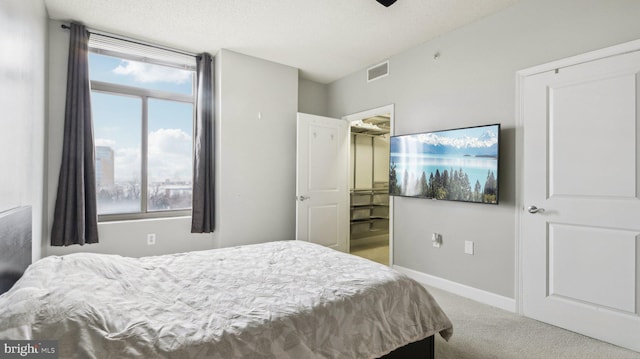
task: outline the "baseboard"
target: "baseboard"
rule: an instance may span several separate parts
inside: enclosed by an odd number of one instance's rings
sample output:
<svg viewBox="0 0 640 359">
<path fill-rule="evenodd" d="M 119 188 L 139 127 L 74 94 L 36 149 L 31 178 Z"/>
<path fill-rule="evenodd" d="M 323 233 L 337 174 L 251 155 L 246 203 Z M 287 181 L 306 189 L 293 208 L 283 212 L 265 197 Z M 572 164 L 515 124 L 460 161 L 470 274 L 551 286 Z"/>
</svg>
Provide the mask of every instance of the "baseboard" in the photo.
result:
<svg viewBox="0 0 640 359">
<path fill-rule="evenodd" d="M 405 274 L 411 278 L 423 284 L 447 291 L 460 296 L 485 304 L 492 306 L 511 312 L 516 312 L 516 303 L 515 299 L 506 297 L 445 279 L 396 265 L 393 265 L 393 268 Z"/>
</svg>

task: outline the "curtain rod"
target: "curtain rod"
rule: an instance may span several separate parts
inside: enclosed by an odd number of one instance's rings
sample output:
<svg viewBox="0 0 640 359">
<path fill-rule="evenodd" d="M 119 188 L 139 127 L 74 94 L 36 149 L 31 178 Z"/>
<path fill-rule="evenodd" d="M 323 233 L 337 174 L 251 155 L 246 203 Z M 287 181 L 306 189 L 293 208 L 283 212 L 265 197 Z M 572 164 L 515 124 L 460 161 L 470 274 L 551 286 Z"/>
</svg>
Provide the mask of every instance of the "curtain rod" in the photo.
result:
<svg viewBox="0 0 640 359">
<path fill-rule="evenodd" d="M 118 40 L 126 41 L 140 45 L 147 46 L 172 52 L 184 55 L 191 56 L 198 58 L 200 57 L 200 55 L 184 51 L 174 49 L 156 45 L 124 37 L 109 33 L 101 31 L 91 29 L 87 28 L 87 31 L 91 34 L 95 34 L 107 37 Z M 70 29 L 70 26 L 65 24 L 61 24 L 61 28 L 66 29 Z"/>
</svg>

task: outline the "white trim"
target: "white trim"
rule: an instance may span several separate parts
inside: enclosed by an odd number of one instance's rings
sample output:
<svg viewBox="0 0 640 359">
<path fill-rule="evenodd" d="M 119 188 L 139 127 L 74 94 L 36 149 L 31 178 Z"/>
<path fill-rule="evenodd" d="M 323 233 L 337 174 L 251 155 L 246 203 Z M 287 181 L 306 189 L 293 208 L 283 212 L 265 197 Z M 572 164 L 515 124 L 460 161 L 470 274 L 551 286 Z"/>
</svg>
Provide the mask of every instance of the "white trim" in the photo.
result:
<svg viewBox="0 0 640 359">
<path fill-rule="evenodd" d="M 517 71 L 517 74 L 525 77 L 548 71 L 565 67 L 572 66 L 592 61 L 623 54 L 638 51 L 640 51 L 640 40 L 634 40 L 632 41 L 616 45 L 574 56 Z"/>
<path fill-rule="evenodd" d="M 523 205 L 523 193 L 524 189 L 523 172 L 524 150 L 523 146 L 524 132 L 523 96 L 524 92 L 523 88 L 524 84 L 524 80 L 526 76 L 519 72 L 516 75 L 515 97 L 516 101 L 515 112 L 515 200 L 515 238 L 514 249 L 515 253 L 514 280 L 514 288 L 516 307 L 516 312 L 523 315 L 523 278 L 522 263 L 523 265 L 522 234 L 521 217 Z"/>
<path fill-rule="evenodd" d="M 475 301 L 502 309 L 511 312 L 516 312 L 516 300 L 479 289 L 431 275 L 396 265 L 392 267 L 422 284 L 430 286 L 447 291 L 452 293 Z"/>
<path fill-rule="evenodd" d="M 392 104 L 348 115 L 342 117 L 342 119 L 350 123 L 351 122 L 360 120 L 375 116 L 390 113 L 390 135 L 394 135 L 395 131 L 395 123 L 394 119 L 395 115 L 395 104 Z M 389 266 L 394 266 L 393 257 L 394 249 L 393 234 L 393 212 L 394 208 L 393 203 L 393 197 L 390 195 L 389 202 Z M 350 125 L 349 127 L 349 137 L 350 135 Z M 349 164 L 350 160 L 346 162 Z M 349 155 L 350 157 L 350 150 Z"/>
<path fill-rule="evenodd" d="M 383 114 L 390 113 L 391 119 L 390 117 L 391 135 L 395 134 L 394 133 L 394 111 L 395 105 L 391 104 L 389 105 L 383 106 L 376 108 L 363 111 L 344 116 L 341 119 L 351 122 Z"/>
<path fill-rule="evenodd" d="M 530 76 L 545 72 L 563 68 L 601 59 L 633 52 L 640 51 L 640 39 L 628 42 L 570 57 L 517 71 L 515 75 L 515 89 L 516 151 L 516 173 L 515 224 L 515 301 L 517 313 L 523 314 L 523 286 L 524 286 L 522 265 L 524 260 L 522 215 L 524 210 L 523 198 L 524 186 L 524 177 L 523 172 L 524 166 L 524 151 L 523 142 L 525 130 L 523 109 L 524 107 L 524 92 L 523 88 L 525 79 Z"/>
</svg>

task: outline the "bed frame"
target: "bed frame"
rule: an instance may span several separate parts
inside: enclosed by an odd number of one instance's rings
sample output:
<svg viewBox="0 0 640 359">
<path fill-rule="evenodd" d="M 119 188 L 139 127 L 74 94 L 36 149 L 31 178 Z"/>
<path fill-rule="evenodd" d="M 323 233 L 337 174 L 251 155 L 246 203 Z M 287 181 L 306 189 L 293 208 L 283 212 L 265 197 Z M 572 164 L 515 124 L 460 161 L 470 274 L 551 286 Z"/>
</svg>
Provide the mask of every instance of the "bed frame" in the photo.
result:
<svg viewBox="0 0 640 359">
<path fill-rule="evenodd" d="M 0 213 L 0 294 L 10 289 L 13 285 L 22 275 L 27 267 L 31 264 L 32 256 L 32 210 L 31 206 L 19 207 Z"/>
<path fill-rule="evenodd" d="M 435 359 L 435 344 L 434 335 L 433 335 L 422 340 L 408 344 L 395 350 L 388 354 L 379 359 Z"/>
</svg>

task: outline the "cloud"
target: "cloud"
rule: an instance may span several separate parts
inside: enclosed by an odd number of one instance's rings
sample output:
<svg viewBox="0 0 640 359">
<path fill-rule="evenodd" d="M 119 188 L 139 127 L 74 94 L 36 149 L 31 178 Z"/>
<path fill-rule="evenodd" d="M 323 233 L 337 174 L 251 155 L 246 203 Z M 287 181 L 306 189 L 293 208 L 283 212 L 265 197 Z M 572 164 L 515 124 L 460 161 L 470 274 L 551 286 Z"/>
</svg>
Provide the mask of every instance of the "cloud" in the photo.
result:
<svg viewBox="0 0 640 359">
<path fill-rule="evenodd" d="M 127 182 L 140 182 L 141 174 L 141 150 L 138 148 L 119 148 L 115 150 L 114 167 L 114 173 L 115 181 L 120 183 Z"/>
<path fill-rule="evenodd" d="M 135 82 L 150 83 L 162 82 L 180 84 L 190 81 L 192 76 L 192 72 L 184 70 L 163 66 L 126 60 L 122 60 L 120 64 L 112 71 L 116 74 L 129 76 L 133 76 Z"/>
<path fill-rule="evenodd" d="M 193 145 L 191 135 L 179 129 L 160 129 L 149 134 L 148 147 L 148 170 L 150 182 L 164 181 L 166 179 L 182 181 L 190 181 L 192 178 L 192 149 Z"/>
<path fill-rule="evenodd" d="M 172 181 L 192 181 L 192 136 L 179 129 L 160 129 L 150 133 L 148 140 L 148 166 L 149 184 L 156 182 L 162 182 L 168 179 Z M 116 182 L 139 182 L 141 170 L 141 150 L 137 148 L 116 148 L 114 158 L 114 173 Z M 108 142 L 111 140 L 100 140 L 100 142 Z"/>
<path fill-rule="evenodd" d="M 149 134 L 148 145 L 149 149 L 148 151 L 150 155 L 155 154 L 178 154 L 182 155 L 187 154 L 191 154 L 192 145 L 191 136 L 182 130 L 180 129 L 160 129 Z"/>
</svg>

